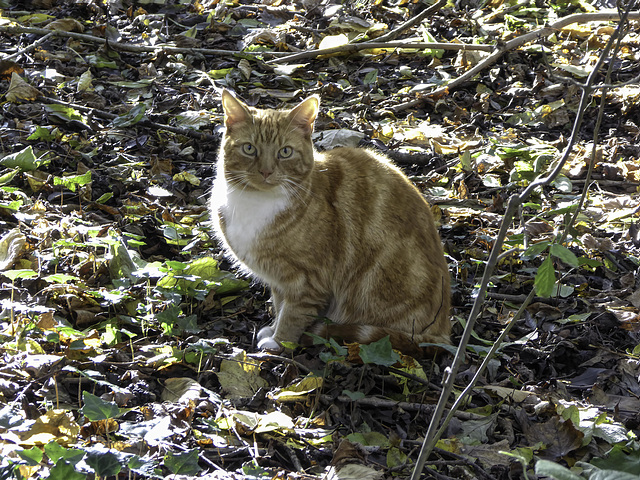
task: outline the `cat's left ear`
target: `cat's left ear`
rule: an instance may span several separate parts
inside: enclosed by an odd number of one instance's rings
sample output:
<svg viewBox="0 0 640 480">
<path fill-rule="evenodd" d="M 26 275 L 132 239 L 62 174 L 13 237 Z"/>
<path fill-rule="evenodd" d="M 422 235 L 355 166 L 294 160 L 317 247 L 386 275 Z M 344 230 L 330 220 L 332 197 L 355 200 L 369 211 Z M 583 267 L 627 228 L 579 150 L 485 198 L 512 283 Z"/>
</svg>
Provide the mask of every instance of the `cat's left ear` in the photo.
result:
<svg viewBox="0 0 640 480">
<path fill-rule="evenodd" d="M 315 95 L 307 98 L 300 103 L 291 111 L 289 115 L 292 124 L 300 128 L 305 134 L 310 135 L 313 130 L 313 125 L 317 116 L 319 108 L 319 97 Z"/>
</svg>

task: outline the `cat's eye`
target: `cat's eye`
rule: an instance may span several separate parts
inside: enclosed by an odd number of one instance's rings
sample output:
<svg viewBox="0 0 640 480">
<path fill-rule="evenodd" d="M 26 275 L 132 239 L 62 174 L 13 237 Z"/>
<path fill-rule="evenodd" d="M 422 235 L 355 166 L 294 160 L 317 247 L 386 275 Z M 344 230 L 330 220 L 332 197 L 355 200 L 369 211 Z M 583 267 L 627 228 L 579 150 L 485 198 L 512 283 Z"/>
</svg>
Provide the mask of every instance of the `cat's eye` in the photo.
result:
<svg viewBox="0 0 640 480">
<path fill-rule="evenodd" d="M 250 143 L 244 143 L 242 146 L 242 150 L 244 154 L 251 156 L 255 156 L 256 154 L 256 150 L 255 146 Z"/>
<path fill-rule="evenodd" d="M 279 157 L 285 159 L 290 157 L 293 153 L 293 148 L 289 146 L 284 146 L 286 147 L 281 148 L 278 154 Z"/>
</svg>

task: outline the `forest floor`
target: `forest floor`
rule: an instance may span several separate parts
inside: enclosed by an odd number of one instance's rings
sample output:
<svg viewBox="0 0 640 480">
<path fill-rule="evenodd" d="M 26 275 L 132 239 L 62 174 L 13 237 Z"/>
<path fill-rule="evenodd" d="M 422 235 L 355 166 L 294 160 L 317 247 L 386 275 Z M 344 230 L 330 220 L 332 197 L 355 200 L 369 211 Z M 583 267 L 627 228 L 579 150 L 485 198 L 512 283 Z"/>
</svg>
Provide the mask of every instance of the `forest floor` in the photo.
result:
<svg viewBox="0 0 640 480">
<path fill-rule="evenodd" d="M 206 204 L 214 173 L 222 121 L 220 90 L 229 87 L 250 104 L 265 107 L 291 106 L 311 93 L 322 97 L 315 139 L 319 149 L 356 144 L 385 152 L 401 166 L 433 205 L 452 276 L 454 345 L 460 341 L 509 200 L 556 167 L 571 136 L 582 88 L 619 23 L 580 15 L 575 24 L 556 24 L 569 15 L 590 14 L 615 5 L 584 0 L 549 2 L 458 1 L 433 8 L 421 22 L 384 36 L 428 7 L 419 2 L 276 0 L 269 5 L 234 0 L 146 1 L 0 0 L 0 91 L 3 95 L 0 114 L 0 478 L 206 478 L 237 479 L 409 478 L 453 354 L 418 361 L 393 354 L 383 343 L 371 347 L 319 345 L 276 356 L 256 351 L 255 332 L 269 321 L 268 293 L 262 285 L 235 276 L 211 235 Z M 553 182 L 536 189 L 520 206 L 508 232 L 461 369 L 455 378 L 456 396 L 468 384 L 493 343 L 535 287 L 536 296 L 513 327 L 466 402 L 458 409 L 426 464 L 423 479 L 602 478 L 640 479 L 640 43 L 638 5 L 628 31 L 595 79 L 614 88 L 592 92 L 568 159 Z M 601 127 L 596 119 L 604 102 Z M 373 41 L 366 49 L 352 45 Z"/>
</svg>

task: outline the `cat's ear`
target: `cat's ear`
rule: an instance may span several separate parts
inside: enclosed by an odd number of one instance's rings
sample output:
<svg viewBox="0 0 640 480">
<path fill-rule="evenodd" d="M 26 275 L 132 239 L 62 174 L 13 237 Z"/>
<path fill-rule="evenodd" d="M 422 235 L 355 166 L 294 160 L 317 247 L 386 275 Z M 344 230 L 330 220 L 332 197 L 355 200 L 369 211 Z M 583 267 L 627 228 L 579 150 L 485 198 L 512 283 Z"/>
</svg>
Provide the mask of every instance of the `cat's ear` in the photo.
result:
<svg viewBox="0 0 640 480">
<path fill-rule="evenodd" d="M 235 97 L 232 93 L 225 89 L 224 89 L 221 96 L 224 115 L 224 122 L 226 127 L 230 128 L 237 124 L 246 122 L 250 120 L 251 116 L 246 105 Z"/>
<path fill-rule="evenodd" d="M 306 134 L 310 135 L 313 130 L 313 125 L 317 116 L 319 108 L 319 97 L 315 95 L 307 98 L 300 103 L 291 111 L 289 115 L 292 124 L 300 128 Z"/>
</svg>

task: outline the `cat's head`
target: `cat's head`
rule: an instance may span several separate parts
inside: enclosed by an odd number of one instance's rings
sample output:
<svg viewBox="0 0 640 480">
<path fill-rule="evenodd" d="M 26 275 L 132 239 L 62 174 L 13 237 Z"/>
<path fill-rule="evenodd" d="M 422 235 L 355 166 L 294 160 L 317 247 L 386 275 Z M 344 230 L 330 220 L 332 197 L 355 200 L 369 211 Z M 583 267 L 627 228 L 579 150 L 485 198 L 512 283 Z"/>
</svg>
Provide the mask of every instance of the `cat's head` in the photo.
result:
<svg viewBox="0 0 640 480">
<path fill-rule="evenodd" d="M 236 98 L 226 89 L 222 93 L 222 101 L 226 131 L 223 138 L 224 172 L 227 183 L 242 189 L 265 191 L 280 187 L 289 192 L 305 180 L 313 170 L 314 154 L 311 136 L 319 105 L 319 99 L 315 96 L 309 97 L 290 110 L 257 109 L 248 106 Z"/>
</svg>

